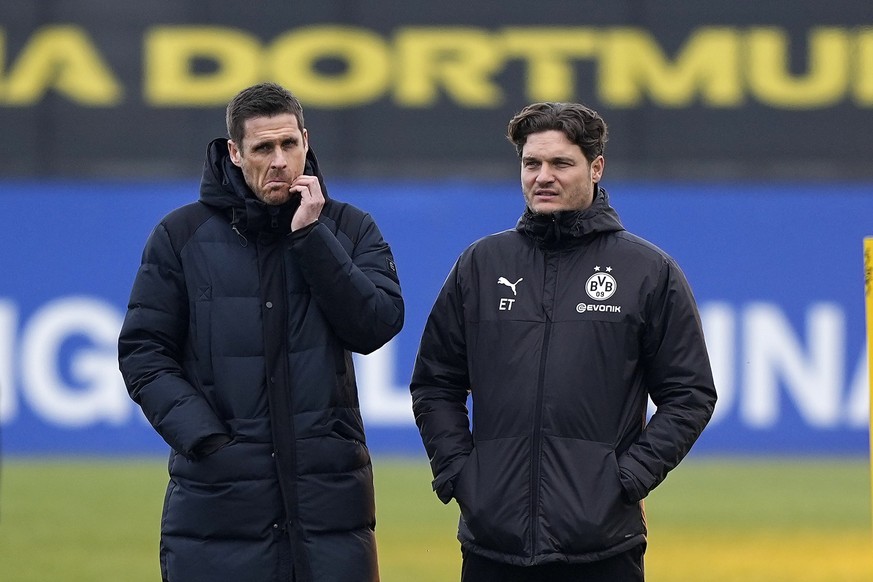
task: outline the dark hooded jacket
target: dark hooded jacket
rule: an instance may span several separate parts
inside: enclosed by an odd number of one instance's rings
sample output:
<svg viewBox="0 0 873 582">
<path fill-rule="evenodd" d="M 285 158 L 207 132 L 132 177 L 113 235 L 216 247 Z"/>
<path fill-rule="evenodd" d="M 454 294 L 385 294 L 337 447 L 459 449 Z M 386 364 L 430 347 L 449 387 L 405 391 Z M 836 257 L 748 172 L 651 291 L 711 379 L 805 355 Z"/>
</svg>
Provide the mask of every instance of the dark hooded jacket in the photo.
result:
<svg viewBox="0 0 873 582">
<path fill-rule="evenodd" d="M 327 201 L 315 225 L 290 233 L 290 222 L 297 203 L 269 207 L 256 199 L 229 158 L 224 138 L 211 142 L 200 187 L 200 200 L 169 213 L 150 234 L 134 284 L 119 341 L 120 368 L 130 395 L 170 447 L 169 482 L 161 525 L 161 566 L 164 579 L 176 582 L 265 581 L 290 580 L 292 563 L 296 582 L 370 582 L 378 579 L 374 536 L 375 518 L 372 470 L 361 418 L 351 352 L 370 353 L 389 341 L 402 328 L 404 308 L 392 253 L 371 217 L 353 206 L 329 199 L 313 152 L 308 152 L 305 173 L 318 176 Z"/>
<path fill-rule="evenodd" d="M 655 246 L 625 231 L 601 188 L 591 208 L 545 216 L 525 212 L 515 229 L 479 239 L 459 257 L 440 292 L 425 327 L 411 382 L 414 414 L 434 472 L 434 489 L 443 503 L 455 498 L 461 508 L 459 538 L 465 551 L 520 566 L 598 561 L 645 542 L 646 529 L 641 500 L 682 460 L 710 418 L 717 398 L 696 305 L 685 279 L 675 262 Z M 647 396 L 657 405 L 657 411 L 646 424 Z M 467 405 L 468 389 L 472 397 L 472 433 L 469 426 Z"/>
</svg>

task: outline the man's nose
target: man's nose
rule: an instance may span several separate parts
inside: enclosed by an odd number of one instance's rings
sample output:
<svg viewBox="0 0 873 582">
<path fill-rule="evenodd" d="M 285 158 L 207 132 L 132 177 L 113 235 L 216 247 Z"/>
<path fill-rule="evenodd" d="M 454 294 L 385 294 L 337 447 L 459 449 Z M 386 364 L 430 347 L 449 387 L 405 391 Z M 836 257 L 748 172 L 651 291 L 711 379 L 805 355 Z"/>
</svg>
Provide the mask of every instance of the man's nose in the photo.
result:
<svg viewBox="0 0 873 582">
<path fill-rule="evenodd" d="M 285 158 L 281 147 L 278 146 L 272 151 L 271 164 L 272 167 L 280 168 L 285 167 L 287 163 Z"/>
<path fill-rule="evenodd" d="M 549 165 L 550 164 L 542 164 L 535 180 L 539 183 L 549 183 L 554 181 L 554 175 Z"/>
</svg>

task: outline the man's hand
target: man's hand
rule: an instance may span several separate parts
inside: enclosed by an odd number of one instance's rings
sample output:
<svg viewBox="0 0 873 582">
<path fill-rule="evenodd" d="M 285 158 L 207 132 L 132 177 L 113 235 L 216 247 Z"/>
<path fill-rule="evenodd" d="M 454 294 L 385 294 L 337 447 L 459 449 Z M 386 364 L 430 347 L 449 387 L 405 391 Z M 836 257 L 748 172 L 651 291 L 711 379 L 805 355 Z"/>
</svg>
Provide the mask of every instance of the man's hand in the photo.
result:
<svg viewBox="0 0 873 582">
<path fill-rule="evenodd" d="M 317 177 L 309 175 L 299 175 L 292 183 L 290 190 L 291 194 L 296 193 L 300 196 L 300 205 L 293 215 L 291 222 L 291 232 L 295 231 L 305 227 L 315 222 L 319 217 L 322 209 L 325 203 L 325 200 Z"/>
</svg>

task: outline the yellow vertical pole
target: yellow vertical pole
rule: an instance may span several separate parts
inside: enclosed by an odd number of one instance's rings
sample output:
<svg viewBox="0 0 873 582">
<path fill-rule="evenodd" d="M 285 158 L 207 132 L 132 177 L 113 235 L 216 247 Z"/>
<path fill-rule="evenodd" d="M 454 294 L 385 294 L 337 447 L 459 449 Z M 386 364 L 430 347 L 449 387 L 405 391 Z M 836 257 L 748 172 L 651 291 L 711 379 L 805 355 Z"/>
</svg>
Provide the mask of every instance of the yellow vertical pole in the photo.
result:
<svg viewBox="0 0 873 582">
<path fill-rule="evenodd" d="M 870 400 L 870 419 L 868 425 L 870 444 L 871 491 L 871 507 L 873 507 L 873 237 L 864 237 L 864 278 L 865 300 L 867 353 L 868 363 L 868 377 Z"/>
</svg>

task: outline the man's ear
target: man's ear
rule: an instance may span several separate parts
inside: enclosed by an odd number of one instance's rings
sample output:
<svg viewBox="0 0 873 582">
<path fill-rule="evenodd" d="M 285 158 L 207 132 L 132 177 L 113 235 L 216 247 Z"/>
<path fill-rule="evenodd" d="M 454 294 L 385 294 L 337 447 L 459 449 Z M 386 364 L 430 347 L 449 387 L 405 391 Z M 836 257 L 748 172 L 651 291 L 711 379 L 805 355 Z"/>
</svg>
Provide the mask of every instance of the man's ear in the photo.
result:
<svg viewBox="0 0 873 582">
<path fill-rule="evenodd" d="M 605 159 L 602 155 L 598 155 L 593 162 L 592 160 L 591 167 L 592 181 L 596 183 L 601 181 L 605 167 Z"/>
<path fill-rule="evenodd" d="M 229 155 L 232 162 L 237 166 L 241 166 L 241 155 L 240 150 L 237 145 L 233 140 L 228 140 L 227 144 L 228 148 Z"/>
</svg>

